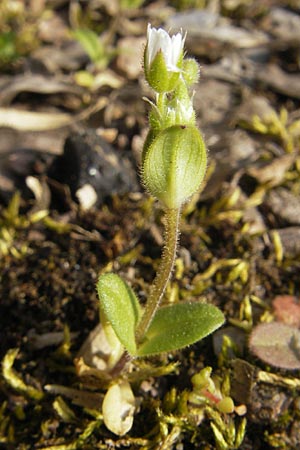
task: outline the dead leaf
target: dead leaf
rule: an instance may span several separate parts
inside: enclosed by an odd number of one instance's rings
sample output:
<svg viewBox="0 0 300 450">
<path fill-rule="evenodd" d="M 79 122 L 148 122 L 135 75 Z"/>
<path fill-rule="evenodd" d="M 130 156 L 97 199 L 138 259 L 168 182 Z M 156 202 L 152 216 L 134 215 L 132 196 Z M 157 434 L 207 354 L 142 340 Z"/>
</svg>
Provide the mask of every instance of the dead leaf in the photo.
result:
<svg viewBox="0 0 300 450">
<path fill-rule="evenodd" d="M 281 184 L 284 179 L 286 173 L 289 169 L 293 163 L 295 159 L 295 155 L 284 155 L 274 159 L 270 162 L 266 163 L 262 166 L 258 167 L 253 166 L 248 168 L 247 173 L 257 180 L 262 184 L 267 183 L 272 187 Z"/>
<path fill-rule="evenodd" d="M 106 97 L 100 97 L 96 102 L 88 107 L 84 110 L 75 115 L 57 112 L 34 112 L 13 108 L 0 108 L 0 127 L 7 127 L 22 131 L 37 131 L 58 129 L 69 125 L 76 122 L 84 120 L 94 113 L 104 108 L 108 101 Z"/>
<path fill-rule="evenodd" d="M 57 385 L 44 385 L 44 389 L 48 392 L 55 395 L 62 395 L 72 400 L 72 403 L 76 404 L 76 405 L 91 409 L 100 410 L 102 403 L 103 395 L 98 393 L 84 390 L 80 390 L 71 388 L 65 386 Z"/>
<path fill-rule="evenodd" d="M 130 385 L 126 380 L 122 380 L 111 385 L 104 397 L 102 408 L 103 418 L 106 427 L 115 434 L 121 436 L 125 435 L 131 428 L 133 423 L 133 418 L 135 410 L 135 399 Z"/>
<path fill-rule="evenodd" d="M 117 66 L 122 72 L 126 74 L 129 79 L 137 79 L 142 70 L 142 66 L 141 63 L 142 59 L 142 55 L 145 44 L 145 37 L 125 37 L 119 41 L 118 47 L 119 51 L 119 55 L 116 61 Z"/>
<path fill-rule="evenodd" d="M 107 363 L 111 350 L 108 342 L 105 335 L 102 325 L 98 324 L 89 334 L 87 338 L 84 342 L 77 355 L 77 359 L 82 359 L 86 365 L 90 368 L 94 368 L 103 371 L 107 369 Z"/>
<path fill-rule="evenodd" d="M 206 54 L 208 55 L 213 52 L 215 57 L 223 53 L 228 46 L 241 49 L 259 46 L 269 42 L 269 37 L 263 32 L 258 30 L 250 31 L 244 28 L 232 25 L 229 19 L 220 16 L 216 13 L 209 11 L 209 9 L 201 9 L 185 12 L 180 12 L 173 15 L 169 18 L 166 24 L 166 28 L 176 31 L 182 29 L 187 31 L 187 47 L 190 52 L 199 55 Z"/>
<path fill-rule="evenodd" d="M 75 71 L 84 66 L 88 61 L 88 57 L 86 53 L 79 43 L 75 41 L 68 41 L 60 47 L 49 45 L 50 46 L 45 45 L 35 50 L 31 55 L 34 60 L 39 62 L 43 64 L 46 69 L 51 73 L 56 73 L 62 70 L 67 71 Z"/>
<path fill-rule="evenodd" d="M 262 323 L 255 327 L 254 327 L 250 336 L 249 345 L 250 349 L 255 355 L 266 363 L 279 368 L 292 370 L 295 369 L 300 369 L 300 331 L 295 327 L 278 322 L 274 322 L 270 323 Z"/>
<path fill-rule="evenodd" d="M 36 177 L 31 176 L 27 176 L 25 180 L 27 187 L 33 192 L 35 199 L 35 203 L 31 209 L 31 213 L 38 211 L 44 210 L 48 210 L 49 206 L 50 206 L 51 196 L 50 188 L 44 179 L 40 180 Z"/>
<path fill-rule="evenodd" d="M 36 112 L 26 111 L 18 109 L 12 108 L 0 108 L 0 127 L 7 127 L 16 129 L 20 131 L 37 131 L 54 129 L 66 126 L 70 124 L 74 120 L 72 115 L 63 113 L 54 113 Z"/>
<path fill-rule="evenodd" d="M 272 302 L 274 310 L 275 315 L 277 320 L 286 324 L 294 326 L 300 328 L 300 305 L 295 296 L 289 295 L 277 295 Z"/>
<path fill-rule="evenodd" d="M 262 23 L 263 29 L 277 38 L 280 39 L 281 46 L 283 42 L 300 43 L 300 19 L 299 15 L 287 9 L 278 7 L 279 8 L 273 7 L 275 8 L 270 8 L 269 12 L 263 20 Z"/>
<path fill-rule="evenodd" d="M 48 95 L 58 93 L 65 93 L 74 94 L 80 96 L 84 94 L 85 90 L 72 82 L 65 80 L 47 76 L 30 74 L 31 75 L 19 75 L 14 77 L 10 77 L 8 82 L 1 82 L 0 93 L 0 105 L 5 106 L 10 104 L 18 94 L 25 92 L 29 92 Z"/>
<path fill-rule="evenodd" d="M 274 91 L 289 97 L 300 99 L 300 79 L 299 74 L 289 74 L 285 72 L 277 65 L 273 64 L 269 64 L 258 68 L 256 76 L 257 80 L 274 90 Z"/>
</svg>

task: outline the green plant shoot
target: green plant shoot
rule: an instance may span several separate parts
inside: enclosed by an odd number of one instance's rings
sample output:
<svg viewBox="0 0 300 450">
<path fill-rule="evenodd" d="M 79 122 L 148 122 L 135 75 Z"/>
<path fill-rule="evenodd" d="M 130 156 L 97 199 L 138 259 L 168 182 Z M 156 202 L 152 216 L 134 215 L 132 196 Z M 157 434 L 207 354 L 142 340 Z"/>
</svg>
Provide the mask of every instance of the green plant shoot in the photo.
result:
<svg viewBox="0 0 300 450">
<path fill-rule="evenodd" d="M 107 47 L 98 35 L 92 30 L 85 28 L 77 28 L 72 31 L 72 35 L 81 45 L 95 66 L 99 69 L 106 68 L 109 62 L 113 55 L 111 51 Z"/>
<path fill-rule="evenodd" d="M 165 213 L 165 241 L 160 265 L 156 276 L 151 286 L 146 304 L 142 307 L 133 291 L 118 275 L 110 273 L 100 276 L 97 286 L 100 303 L 101 316 L 105 323 L 109 323 L 125 351 L 132 357 L 142 357 L 177 350 L 194 343 L 210 334 L 223 324 L 224 317 L 221 311 L 213 305 L 201 302 L 193 301 L 161 306 L 161 302 L 172 272 L 178 246 L 179 226 L 182 206 L 198 191 L 205 176 L 207 161 L 207 153 L 204 141 L 196 124 L 195 113 L 192 102 L 193 96 L 189 91 L 190 86 L 199 79 L 199 67 L 196 61 L 184 57 L 184 48 L 185 36 L 181 33 L 171 36 L 162 29 L 156 29 L 148 25 L 146 45 L 144 55 L 144 69 L 146 80 L 155 93 L 155 103 L 150 102 L 151 106 L 149 117 L 149 132 L 143 148 L 141 176 L 147 191 L 161 202 Z"/>
</svg>

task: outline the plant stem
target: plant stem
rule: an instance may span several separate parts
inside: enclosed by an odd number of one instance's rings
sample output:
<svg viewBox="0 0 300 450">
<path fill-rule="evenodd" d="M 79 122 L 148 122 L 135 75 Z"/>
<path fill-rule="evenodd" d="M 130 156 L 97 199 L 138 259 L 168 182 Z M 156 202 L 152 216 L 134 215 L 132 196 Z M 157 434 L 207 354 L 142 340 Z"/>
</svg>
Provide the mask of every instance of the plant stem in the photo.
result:
<svg viewBox="0 0 300 450">
<path fill-rule="evenodd" d="M 130 355 L 125 351 L 121 356 L 119 360 L 116 364 L 109 372 L 112 378 L 115 378 L 119 376 L 120 374 L 125 368 L 131 360 L 132 359 Z"/>
<path fill-rule="evenodd" d="M 165 112 L 166 94 L 164 93 L 158 93 L 156 99 L 157 107 L 162 117 L 166 114 L 164 114 Z"/>
<path fill-rule="evenodd" d="M 136 329 L 136 339 L 137 343 L 141 343 L 161 302 L 163 295 L 172 272 L 175 260 L 178 242 L 179 232 L 180 208 L 176 209 L 167 209 L 165 212 L 165 243 L 159 268 L 150 290 L 149 296 L 145 306 L 143 315 Z"/>
</svg>

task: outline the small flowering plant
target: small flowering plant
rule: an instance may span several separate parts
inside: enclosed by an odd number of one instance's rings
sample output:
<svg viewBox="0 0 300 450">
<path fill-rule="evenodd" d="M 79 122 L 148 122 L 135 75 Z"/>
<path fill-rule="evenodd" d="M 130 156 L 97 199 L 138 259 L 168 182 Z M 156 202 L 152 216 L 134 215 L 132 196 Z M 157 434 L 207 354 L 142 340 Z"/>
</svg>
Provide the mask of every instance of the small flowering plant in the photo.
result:
<svg viewBox="0 0 300 450">
<path fill-rule="evenodd" d="M 130 286 L 115 273 L 106 273 L 100 276 L 97 287 L 100 303 L 101 322 L 113 351 L 110 362 L 112 367 L 116 366 L 122 368 L 128 358 L 144 357 L 183 348 L 207 336 L 223 324 L 224 317 L 221 311 L 213 305 L 197 301 L 183 302 L 161 306 L 164 293 L 172 272 L 177 251 L 181 210 L 183 205 L 198 191 L 205 175 L 207 160 L 207 153 L 204 141 L 196 124 L 195 112 L 193 106 L 193 96 L 190 92 L 191 85 L 197 81 L 199 76 L 199 67 L 195 60 L 184 57 L 185 34 L 179 33 L 171 37 L 165 30 L 152 28 L 149 24 L 147 32 L 147 41 L 144 54 L 144 69 L 146 80 L 155 93 L 155 101 L 151 103 L 151 110 L 149 114 L 149 131 L 143 148 L 141 175 L 142 181 L 149 193 L 161 202 L 165 213 L 165 244 L 159 269 L 150 289 L 146 304 L 142 306 Z"/>
</svg>

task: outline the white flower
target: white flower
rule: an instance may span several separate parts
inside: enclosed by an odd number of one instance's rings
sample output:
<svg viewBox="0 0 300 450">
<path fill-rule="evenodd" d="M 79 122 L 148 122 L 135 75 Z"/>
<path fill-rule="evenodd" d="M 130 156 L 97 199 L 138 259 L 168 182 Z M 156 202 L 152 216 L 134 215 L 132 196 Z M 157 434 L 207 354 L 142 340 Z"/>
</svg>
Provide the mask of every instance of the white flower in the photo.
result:
<svg viewBox="0 0 300 450">
<path fill-rule="evenodd" d="M 179 72 L 178 63 L 182 54 L 186 35 L 183 36 L 182 33 L 178 33 L 170 37 L 168 33 L 164 30 L 160 28 L 158 29 L 152 28 L 150 24 L 148 24 L 147 33 L 147 43 L 145 59 L 145 63 L 149 69 L 157 54 L 161 51 L 163 55 L 168 72 L 169 71 L 175 72 Z"/>
</svg>

